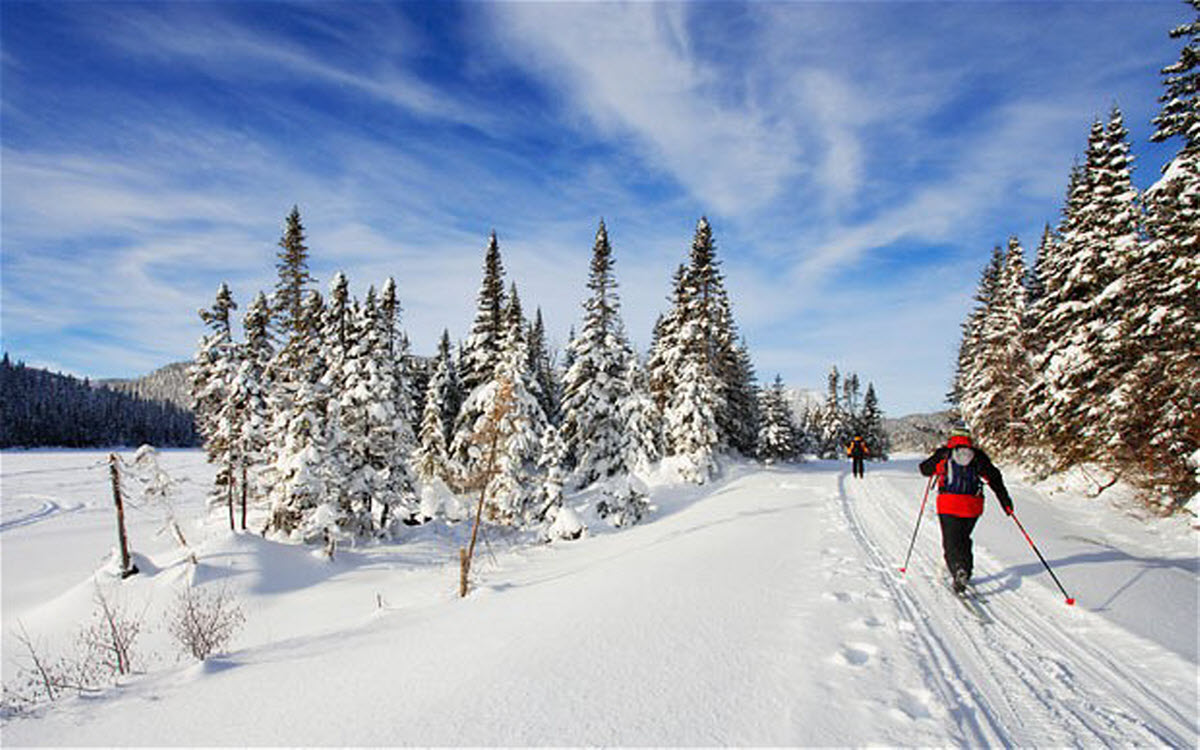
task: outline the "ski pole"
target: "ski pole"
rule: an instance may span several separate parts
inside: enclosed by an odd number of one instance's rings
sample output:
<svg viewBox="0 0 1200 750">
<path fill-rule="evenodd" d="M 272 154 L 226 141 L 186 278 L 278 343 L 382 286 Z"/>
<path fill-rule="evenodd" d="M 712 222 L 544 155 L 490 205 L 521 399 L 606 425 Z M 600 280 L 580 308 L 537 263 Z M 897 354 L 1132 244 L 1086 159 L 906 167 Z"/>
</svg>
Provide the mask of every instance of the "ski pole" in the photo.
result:
<svg viewBox="0 0 1200 750">
<path fill-rule="evenodd" d="M 916 524 L 907 554 L 903 566 L 899 569 L 901 573 L 905 573 L 911 556 L 921 521 L 930 491 L 937 473 L 931 475 L 927 484 Z"/>
<path fill-rule="evenodd" d="M 1075 599 L 1068 594 L 1039 550 L 1015 514 L 1016 513 L 1009 513 L 1026 539 L 1064 596 L 1067 605 L 1075 605 Z"/>
</svg>

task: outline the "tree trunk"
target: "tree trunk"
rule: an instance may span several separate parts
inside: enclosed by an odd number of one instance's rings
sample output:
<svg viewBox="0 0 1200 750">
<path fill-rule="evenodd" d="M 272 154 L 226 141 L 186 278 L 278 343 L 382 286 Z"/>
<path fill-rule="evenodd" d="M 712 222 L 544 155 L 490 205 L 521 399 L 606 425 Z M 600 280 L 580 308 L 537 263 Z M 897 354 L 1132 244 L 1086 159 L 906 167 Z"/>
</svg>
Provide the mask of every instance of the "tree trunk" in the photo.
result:
<svg viewBox="0 0 1200 750">
<path fill-rule="evenodd" d="M 227 481 L 227 505 L 231 532 L 236 530 L 234 508 L 234 473 L 231 466 L 226 473 Z"/>
<path fill-rule="evenodd" d="M 248 470 L 244 463 L 242 467 L 241 490 L 241 530 L 244 531 L 247 529 L 247 499 L 248 489 L 247 478 Z"/>
<path fill-rule="evenodd" d="M 137 567 L 132 563 L 128 545 L 124 514 L 123 501 L 120 484 L 120 477 L 118 465 L 119 460 L 116 454 L 111 453 L 109 459 L 112 487 L 117 513 L 118 532 L 121 558 L 121 579 L 127 578 L 138 573 Z"/>
</svg>

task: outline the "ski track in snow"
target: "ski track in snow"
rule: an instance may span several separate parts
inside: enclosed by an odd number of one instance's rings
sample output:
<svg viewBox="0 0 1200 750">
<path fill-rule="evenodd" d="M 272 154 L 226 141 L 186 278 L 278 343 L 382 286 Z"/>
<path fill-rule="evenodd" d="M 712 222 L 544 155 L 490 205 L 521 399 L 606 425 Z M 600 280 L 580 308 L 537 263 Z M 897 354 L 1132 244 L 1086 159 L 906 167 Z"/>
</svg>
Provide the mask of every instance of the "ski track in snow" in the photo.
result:
<svg viewBox="0 0 1200 750">
<path fill-rule="evenodd" d="M 36 510 L 18 515 L 13 518 L 0 521 L 0 533 L 11 529 L 36 523 L 64 513 L 74 512 L 82 509 L 84 505 L 80 503 L 66 506 L 61 505 L 53 499 L 42 500 L 41 507 Z"/>
<path fill-rule="evenodd" d="M 910 491 L 902 490 L 887 471 L 877 471 L 863 480 L 839 477 L 839 498 L 847 527 L 901 613 L 913 626 L 910 645 L 928 686 L 950 710 L 964 744 L 996 746 L 1147 745 L 1193 746 L 1197 736 L 1197 724 L 1151 684 L 1126 651 L 1094 632 L 1106 630 L 1102 622 L 1074 628 L 1073 623 L 1095 619 L 1090 613 L 1068 610 L 1062 602 L 1024 589 L 1019 597 L 1013 591 L 989 597 L 984 589 L 980 606 L 992 620 L 985 624 L 956 602 L 946 586 L 912 570 L 943 572 L 943 561 L 920 544 L 905 579 L 900 572 L 893 551 L 906 548 L 915 519 L 901 513 L 912 505 Z M 939 536 L 935 516 L 921 520 L 924 533 Z M 976 544 L 976 569 L 988 557 Z"/>
</svg>

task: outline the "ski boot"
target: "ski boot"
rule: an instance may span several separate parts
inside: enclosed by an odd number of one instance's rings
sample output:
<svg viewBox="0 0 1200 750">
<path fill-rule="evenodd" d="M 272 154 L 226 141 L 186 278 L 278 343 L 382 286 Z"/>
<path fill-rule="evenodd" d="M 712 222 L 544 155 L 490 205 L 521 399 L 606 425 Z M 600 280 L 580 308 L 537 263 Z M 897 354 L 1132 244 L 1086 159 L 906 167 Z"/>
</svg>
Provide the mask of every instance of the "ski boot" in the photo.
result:
<svg viewBox="0 0 1200 750">
<path fill-rule="evenodd" d="M 961 595 L 965 592 L 970 575 L 966 569 L 959 568 L 953 575 L 952 586 L 954 593 Z"/>
</svg>

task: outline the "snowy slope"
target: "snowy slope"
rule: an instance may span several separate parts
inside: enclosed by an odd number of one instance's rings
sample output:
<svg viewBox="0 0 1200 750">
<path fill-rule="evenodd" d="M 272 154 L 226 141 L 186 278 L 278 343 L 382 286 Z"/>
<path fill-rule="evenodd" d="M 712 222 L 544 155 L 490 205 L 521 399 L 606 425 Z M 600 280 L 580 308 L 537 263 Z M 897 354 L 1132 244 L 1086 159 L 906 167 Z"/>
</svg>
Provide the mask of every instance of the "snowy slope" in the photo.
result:
<svg viewBox="0 0 1200 750">
<path fill-rule="evenodd" d="M 202 559 L 193 572 L 147 511 L 135 513 L 133 536 L 149 572 L 119 584 L 123 596 L 147 608 L 150 626 L 185 578 L 236 591 L 249 618 L 231 653 L 201 666 L 174 660 L 161 632 L 147 632 L 145 646 L 160 653 L 144 674 L 98 698 L 72 699 L 2 725 L 6 745 L 370 745 L 374 744 L 739 745 L 1193 745 L 1197 744 L 1197 551 L 1194 533 L 1178 522 L 1138 522 L 1095 501 L 1059 496 L 1052 501 L 1014 481 L 1017 513 L 1080 604 L 1069 609 L 1014 526 L 992 505 L 977 531 L 977 577 L 982 613 L 968 611 L 941 583 L 936 517 L 925 517 L 907 577 L 898 573 L 925 486 L 912 459 L 870 466 L 865 480 L 850 479 L 843 464 L 816 462 L 797 467 L 733 466 L 722 481 L 706 487 L 657 486 L 655 512 L 645 524 L 616 533 L 596 528 L 582 541 L 534 547 L 492 529 L 474 594 L 455 600 L 453 555 L 464 528 L 427 525 L 395 544 L 344 550 L 330 563 L 299 549 L 221 530 L 220 514 L 185 526 Z M 17 619 L 47 639 L 88 617 L 92 579 L 112 541 L 103 472 L 87 467 L 97 454 L 3 454 L 1 546 L 5 679 L 16 651 L 10 633 Z M 196 452 L 168 453 L 166 464 L 195 479 L 179 507 L 202 519 L 201 489 L 207 471 Z"/>
</svg>

